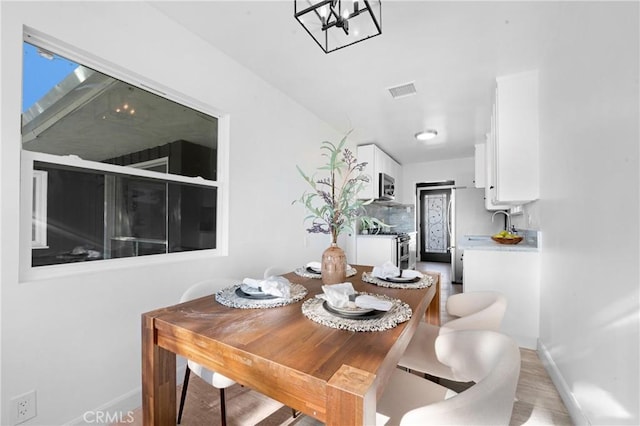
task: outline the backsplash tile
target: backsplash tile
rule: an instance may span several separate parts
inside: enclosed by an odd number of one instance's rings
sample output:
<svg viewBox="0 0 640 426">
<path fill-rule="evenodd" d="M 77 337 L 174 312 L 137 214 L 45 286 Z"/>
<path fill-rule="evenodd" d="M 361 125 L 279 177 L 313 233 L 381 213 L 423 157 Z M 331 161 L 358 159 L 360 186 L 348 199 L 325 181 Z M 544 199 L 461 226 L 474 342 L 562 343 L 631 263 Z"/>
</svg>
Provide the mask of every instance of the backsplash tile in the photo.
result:
<svg viewBox="0 0 640 426">
<path fill-rule="evenodd" d="M 415 232 L 416 227 L 415 222 L 415 205 L 386 204 L 380 203 L 373 203 L 366 206 L 364 206 L 368 216 L 374 217 L 390 225 L 394 225 L 392 229 L 398 232 Z"/>
</svg>

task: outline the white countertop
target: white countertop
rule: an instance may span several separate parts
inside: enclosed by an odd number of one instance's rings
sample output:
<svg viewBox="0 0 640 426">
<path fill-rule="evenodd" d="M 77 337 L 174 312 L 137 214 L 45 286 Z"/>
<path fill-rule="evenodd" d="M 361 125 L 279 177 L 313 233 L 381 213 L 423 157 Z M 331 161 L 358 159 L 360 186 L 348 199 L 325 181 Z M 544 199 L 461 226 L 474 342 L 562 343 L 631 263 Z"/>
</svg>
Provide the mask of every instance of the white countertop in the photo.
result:
<svg viewBox="0 0 640 426">
<path fill-rule="evenodd" d="M 395 234 L 357 234 L 357 237 L 376 238 L 395 238 L 398 236 Z M 405 233 L 414 238 L 417 233 L 417 231 L 411 231 Z"/>
<path fill-rule="evenodd" d="M 539 251 L 539 232 L 533 231 L 528 231 L 523 234 L 524 239 L 520 243 L 512 245 L 506 244 L 500 244 L 492 240 L 490 236 L 486 235 L 466 235 L 459 240 L 458 248 L 465 250 L 484 250 L 507 251 Z"/>
</svg>

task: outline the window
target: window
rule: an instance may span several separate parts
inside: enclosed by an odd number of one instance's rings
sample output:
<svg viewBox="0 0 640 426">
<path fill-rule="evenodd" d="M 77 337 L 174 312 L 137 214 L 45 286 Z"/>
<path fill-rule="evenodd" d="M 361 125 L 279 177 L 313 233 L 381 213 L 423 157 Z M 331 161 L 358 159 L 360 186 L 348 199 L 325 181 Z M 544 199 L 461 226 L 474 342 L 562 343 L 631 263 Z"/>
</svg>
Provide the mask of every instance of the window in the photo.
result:
<svg viewBox="0 0 640 426">
<path fill-rule="evenodd" d="M 210 113 L 167 98 L 65 58 L 53 52 L 54 48 L 40 37 L 27 34 L 24 50 L 22 133 L 23 176 L 32 176 L 31 184 L 23 187 L 23 193 L 30 193 L 31 233 L 29 268 L 111 259 L 220 249 L 220 186 L 218 169 L 219 153 L 219 119 Z"/>
</svg>

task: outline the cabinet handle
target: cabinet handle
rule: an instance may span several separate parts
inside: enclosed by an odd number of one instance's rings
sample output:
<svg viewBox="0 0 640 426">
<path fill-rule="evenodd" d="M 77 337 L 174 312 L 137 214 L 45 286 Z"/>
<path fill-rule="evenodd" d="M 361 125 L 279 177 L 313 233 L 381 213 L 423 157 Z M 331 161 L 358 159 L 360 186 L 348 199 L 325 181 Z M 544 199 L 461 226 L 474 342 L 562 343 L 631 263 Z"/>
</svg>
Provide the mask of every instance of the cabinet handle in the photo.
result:
<svg viewBox="0 0 640 426">
<path fill-rule="evenodd" d="M 491 187 L 490 185 L 490 189 L 494 189 L 494 188 L 493 184 Z"/>
</svg>

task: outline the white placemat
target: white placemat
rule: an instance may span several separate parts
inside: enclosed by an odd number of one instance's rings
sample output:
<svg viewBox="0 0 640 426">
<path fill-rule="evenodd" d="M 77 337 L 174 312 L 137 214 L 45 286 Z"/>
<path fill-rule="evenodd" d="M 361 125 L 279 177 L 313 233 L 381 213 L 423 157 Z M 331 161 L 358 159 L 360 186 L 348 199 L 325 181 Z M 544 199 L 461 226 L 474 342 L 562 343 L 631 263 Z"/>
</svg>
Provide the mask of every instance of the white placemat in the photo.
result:
<svg viewBox="0 0 640 426">
<path fill-rule="evenodd" d="M 368 283 L 383 287 L 391 288 L 408 289 L 418 289 L 430 287 L 434 283 L 434 279 L 432 275 L 423 274 L 423 278 L 418 281 L 414 282 L 391 282 L 374 276 L 368 272 L 363 272 L 362 276 L 362 280 Z"/>
<path fill-rule="evenodd" d="M 315 273 L 308 270 L 307 270 L 305 266 L 304 266 L 297 268 L 293 271 L 298 275 L 307 278 L 319 279 L 321 278 L 321 274 L 319 273 Z M 354 268 L 350 266 L 349 268 L 348 266 L 346 273 L 346 277 L 351 277 L 356 275 L 358 271 Z"/>
<path fill-rule="evenodd" d="M 241 297 L 237 295 L 236 291 L 240 288 L 241 284 L 237 284 L 223 289 L 219 291 L 214 295 L 217 302 L 228 307 L 245 309 L 268 308 L 283 306 L 297 302 L 303 299 L 307 294 L 307 290 L 303 285 L 291 283 L 290 298 L 271 298 L 267 299 L 249 298 Z"/>
<path fill-rule="evenodd" d="M 368 294 L 384 300 L 393 301 L 393 305 L 391 309 L 378 317 L 369 319 L 347 318 L 342 317 L 328 311 L 323 305 L 325 300 L 319 297 L 310 298 L 302 304 L 302 313 L 311 320 L 320 324 L 333 328 L 351 331 L 382 331 L 393 328 L 400 324 L 409 320 L 412 315 L 412 311 L 409 305 L 400 300 L 391 298 L 385 295 L 359 292 L 358 294 Z"/>
</svg>

